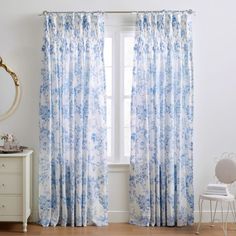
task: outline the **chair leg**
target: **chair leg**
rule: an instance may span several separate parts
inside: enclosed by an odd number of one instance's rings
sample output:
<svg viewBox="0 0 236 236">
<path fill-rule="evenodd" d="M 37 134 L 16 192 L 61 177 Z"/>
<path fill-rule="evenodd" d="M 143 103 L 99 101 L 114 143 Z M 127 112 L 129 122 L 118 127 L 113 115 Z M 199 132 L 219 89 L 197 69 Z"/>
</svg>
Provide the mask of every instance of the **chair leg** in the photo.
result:
<svg viewBox="0 0 236 236">
<path fill-rule="evenodd" d="M 223 209 L 223 205 L 221 200 L 221 211 L 222 225 L 224 236 L 227 236 L 227 221 L 229 210 L 229 203 L 228 206 L 225 220 L 224 222 Z"/>
<path fill-rule="evenodd" d="M 230 209 L 233 216 L 233 221 L 234 219 L 233 223 L 236 224 L 236 215 L 235 206 L 235 202 L 234 201 L 229 203 L 230 205 Z"/>
<path fill-rule="evenodd" d="M 224 235 L 227 236 L 227 227 L 228 221 L 228 217 L 230 206 L 230 201 L 228 204 L 226 216 L 225 221 L 225 228 Z"/>
<path fill-rule="evenodd" d="M 204 200 L 200 198 L 199 199 L 199 222 L 197 228 L 197 230 L 195 234 L 197 235 L 201 234 L 199 232 L 202 219 L 202 208 L 203 202 Z"/>
<path fill-rule="evenodd" d="M 236 213 L 234 208 L 235 207 L 231 205 L 231 202 L 229 202 L 231 212 L 233 216 L 234 223 L 236 223 L 236 214 L 234 213 Z M 234 201 L 233 204 L 234 206 Z"/>
<path fill-rule="evenodd" d="M 215 219 L 216 212 L 218 205 L 218 201 L 216 201 L 215 206 L 214 215 L 213 216 L 212 225 L 211 225 L 213 228 Z"/>
<path fill-rule="evenodd" d="M 233 201 L 233 210 L 235 218 L 235 224 L 236 222 L 236 212 L 235 201 Z"/>
<path fill-rule="evenodd" d="M 212 201 L 210 199 L 210 210 L 211 222 L 211 226 L 210 224 L 211 228 L 213 226 L 213 222 L 212 209 Z"/>
</svg>

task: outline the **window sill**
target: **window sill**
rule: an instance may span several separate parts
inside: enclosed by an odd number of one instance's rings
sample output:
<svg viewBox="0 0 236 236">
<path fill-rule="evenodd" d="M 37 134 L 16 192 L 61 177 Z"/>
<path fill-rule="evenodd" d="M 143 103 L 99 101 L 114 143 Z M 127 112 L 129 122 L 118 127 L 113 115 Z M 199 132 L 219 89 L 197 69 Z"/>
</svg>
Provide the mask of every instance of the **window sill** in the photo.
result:
<svg viewBox="0 0 236 236">
<path fill-rule="evenodd" d="M 124 172 L 129 172 L 129 168 L 130 170 L 129 165 L 130 167 L 129 163 L 108 163 L 108 172 L 112 173 L 117 172 L 115 173 Z"/>
<path fill-rule="evenodd" d="M 129 163 L 122 163 L 116 162 L 118 163 L 112 162 L 108 162 L 108 166 L 110 167 L 111 166 L 128 166 L 131 164 Z"/>
</svg>

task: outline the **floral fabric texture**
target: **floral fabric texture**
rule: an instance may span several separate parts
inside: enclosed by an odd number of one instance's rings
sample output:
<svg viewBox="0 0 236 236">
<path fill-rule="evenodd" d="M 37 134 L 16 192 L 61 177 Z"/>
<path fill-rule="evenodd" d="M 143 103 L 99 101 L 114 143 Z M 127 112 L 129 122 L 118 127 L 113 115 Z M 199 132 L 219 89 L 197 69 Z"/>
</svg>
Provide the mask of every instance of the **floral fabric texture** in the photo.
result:
<svg viewBox="0 0 236 236">
<path fill-rule="evenodd" d="M 107 211 L 108 205 L 107 191 L 106 140 L 106 115 L 105 82 L 103 53 L 104 41 L 104 17 L 102 13 L 71 13 L 61 14 L 50 13 L 45 16 L 44 31 L 42 80 L 40 92 L 40 148 L 39 171 L 39 211 L 40 221 L 43 226 L 58 225 L 85 226 L 91 224 L 102 226 L 107 225 L 108 221 Z"/>
<path fill-rule="evenodd" d="M 191 16 L 186 12 L 162 12 L 158 13 L 141 13 L 137 14 L 136 28 L 133 78 L 131 110 L 131 146 L 130 181 L 130 223 L 145 226 L 181 226 L 193 223 L 193 162 L 192 153 L 193 145 L 192 141 L 193 131 L 193 84 Z"/>
</svg>

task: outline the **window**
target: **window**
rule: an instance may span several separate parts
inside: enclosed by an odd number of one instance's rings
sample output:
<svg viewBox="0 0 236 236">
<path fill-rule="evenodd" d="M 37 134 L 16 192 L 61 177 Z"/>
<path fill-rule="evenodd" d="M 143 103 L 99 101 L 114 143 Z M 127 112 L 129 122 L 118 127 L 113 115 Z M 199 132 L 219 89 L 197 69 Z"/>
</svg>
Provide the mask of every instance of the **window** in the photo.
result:
<svg viewBox="0 0 236 236">
<path fill-rule="evenodd" d="M 108 159 L 109 163 L 129 163 L 130 155 L 130 113 L 132 81 L 133 61 L 134 33 L 133 29 L 129 29 L 120 27 L 114 27 L 107 30 L 104 45 L 104 55 L 106 78 L 107 112 L 107 143 Z"/>
<path fill-rule="evenodd" d="M 123 84 L 123 88 L 121 89 L 123 93 L 122 95 L 123 99 L 122 104 L 123 102 L 123 108 L 121 112 L 122 113 L 123 111 L 123 116 L 124 120 L 122 129 L 123 133 L 122 137 L 124 150 L 123 154 L 124 160 L 125 161 L 129 161 L 130 157 L 130 153 L 131 145 L 130 141 L 131 132 L 130 121 L 131 99 L 132 81 L 133 73 L 132 75 L 133 67 L 133 55 L 134 37 L 130 34 L 126 34 L 128 33 L 122 35 L 122 45 L 123 43 L 122 52 L 122 57 L 121 62 L 122 60 L 121 68 L 123 75 L 122 74 L 123 80 L 122 78 Z"/>
<path fill-rule="evenodd" d="M 112 77 L 113 79 L 112 72 L 112 38 L 110 37 L 106 37 L 104 41 L 104 61 L 105 67 L 106 87 L 106 92 L 107 112 L 107 152 L 108 160 L 111 160 L 112 154 L 112 108 L 112 94 L 113 96 L 112 89 Z"/>
</svg>

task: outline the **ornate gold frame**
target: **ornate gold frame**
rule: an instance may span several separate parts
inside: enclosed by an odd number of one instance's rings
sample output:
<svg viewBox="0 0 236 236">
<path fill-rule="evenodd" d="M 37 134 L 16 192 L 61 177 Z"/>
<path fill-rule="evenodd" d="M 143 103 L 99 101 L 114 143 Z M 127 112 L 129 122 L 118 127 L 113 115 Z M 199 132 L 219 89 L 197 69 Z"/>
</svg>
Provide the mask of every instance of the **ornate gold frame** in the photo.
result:
<svg viewBox="0 0 236 236">
<path fill-rule="evenodd" d="M 16 109 L 20 101 L 21 94 L 20 91 L 20 86 L 19 79 L 15 73 L 4 63 L 1 57 L 0 58 L 0 68 L 2 67 L 8 73 L 9 73 L 13 80 L 15 85 L 15 97 L 12 105 L 11 106 L 5 113 L 1 114 L 0 115 L 0 121 L 1 121 L 9 117 Z"/>
</svg>

